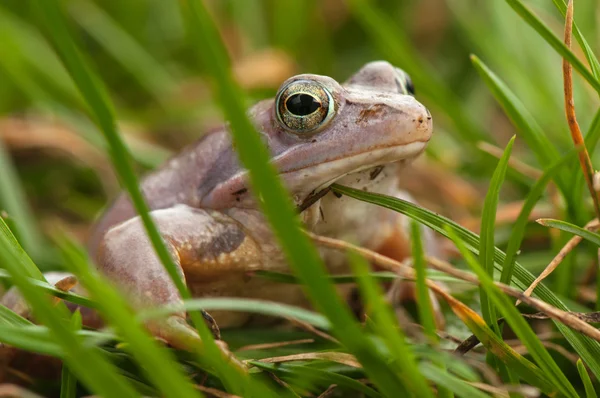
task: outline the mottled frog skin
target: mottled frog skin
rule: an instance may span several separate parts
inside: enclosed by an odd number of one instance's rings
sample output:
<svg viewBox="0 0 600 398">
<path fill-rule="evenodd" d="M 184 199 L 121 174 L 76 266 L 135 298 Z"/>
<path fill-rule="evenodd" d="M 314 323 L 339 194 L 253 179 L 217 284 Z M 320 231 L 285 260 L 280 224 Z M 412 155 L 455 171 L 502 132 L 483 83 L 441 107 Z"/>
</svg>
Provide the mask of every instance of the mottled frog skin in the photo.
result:
<svg viewBox="0 0 600 398">
<path fill-rule="evenodd" d="M 334 182 L 357 188 L 405 198 L 398 188 L 398 168 L 423 152 L 432 134 L 432 118 L 427 109 L 414 98 L 412 84 L 404 72 L 383 61 L 367 64 L 342 85 L 329 77 L 307 74 L 295 76 L 284 82 L 275 98 L 261 101 L 249 109 L 249 115 L 266 145 L 285 185 L 297 206 Z M 248 174 L 240 164 L 226 126 L 210 132 L 142 180 L 141 188 L 151 209 L 151 213 L 181 273 L 194 296 L 230 296 L 266 299 L 297 305 L 306 305 L 306 298 L 299 287 L 270 281 L 252 275 L 252 271 L 261 270 L 289 272 L 288 266 L 248 186 Z M 98 268 L 119 286 L 137 308 L 181 302 L 180 296 L 154 252 L 140 220 L 126 195 L 121 195 L 97 223 L 89 243 L 89 251 Z M 299 214 L 307 230 L 327 236 L 347 240 L 398 259 L 407 255 L 405 221 L 401 216 L 388 210 L 329 193 Z M 170 325 L 185 325 L 185 313 L 177 313 L 167 322 L 149 325 L 151 332 L 176 346 L 181 344 Z M 238 326 L 255 319 L 244 313 L 214 312 L 213 316 L 221 327 Z M 344 255 L 322 249 L 322 256 L 331 273 L 348 272 Z"/>
</svg>

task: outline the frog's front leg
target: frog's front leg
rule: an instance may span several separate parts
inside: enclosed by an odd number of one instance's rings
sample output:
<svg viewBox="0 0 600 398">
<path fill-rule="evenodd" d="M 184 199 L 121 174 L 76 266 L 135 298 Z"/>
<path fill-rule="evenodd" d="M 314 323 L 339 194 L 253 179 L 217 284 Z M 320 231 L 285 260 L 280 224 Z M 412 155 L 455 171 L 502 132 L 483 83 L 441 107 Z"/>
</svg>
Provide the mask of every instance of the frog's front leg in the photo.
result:
<svg viewBox="0 0 600 398">
<path fill-rule="evenodd" d="M 411 257 L 412 252 L 410 219 L 406 216 L 388 209 L 382 209 L 384 219 L 383 223 L 387 228 L 388 232 L 386 237 L 376 245 L 375 251 L 390 258 L 401 262 Z M 388 291 L 388 296 L 391 302 L 396 305 L 408 300 L 416 300 L 416 286 L 414 282 L 399 280 L 394 282 Z M 426 255 L 439 258 L 443 256 L 439 242 L 431 229 L 430 229 L 419 224 L 423 250 Z M 433 309 L 437 326 L 439 328 L 443 328 L 445 323 L 439 302 L 433 292 L 429 291 L 430 299 Z M 396 190 L 392 196 L 404 200 L 415 203 L 415 201 L 406 191 Z"/>
<path fill-rule="evenodd" d="M 171 208 L 152 211 L 151 214 L 178 268 L 179 275 L 185 282 L 206 283 L 234 274 L 238 274 L 259 268 L 261 264 L 261 249 L 237 221 L 219 212 L 193 208 L 183 205 L 178 205 Z M 130 299 L 135 309 L 182 303 L 182 298 L 156 254 L 139 216 L 113 227 L 104 235 L 97 258 L 97 264 L 101 271 L 117 284 Z M 197 337 L 196 332 L 187 324 L 185 312 L 178 312 L 165 319 L 147 322 L 147 327 L 154 335 L 163 339 L 177 348 L 189 349 L 188 342 Z"/>
</svg>

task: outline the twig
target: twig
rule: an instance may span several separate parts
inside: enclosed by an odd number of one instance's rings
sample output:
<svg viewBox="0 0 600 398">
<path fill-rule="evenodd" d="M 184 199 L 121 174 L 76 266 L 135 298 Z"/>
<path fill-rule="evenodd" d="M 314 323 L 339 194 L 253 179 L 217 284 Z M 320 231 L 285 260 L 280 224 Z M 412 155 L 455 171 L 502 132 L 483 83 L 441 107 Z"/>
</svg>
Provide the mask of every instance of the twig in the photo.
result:
<svg viewBox="0 0 600 398">
<path fill-rule="evenodd" d="M 236 352 L 239 352 L 251 350 L 260 350 L 278 348 L 290 345 L 296 345 L 303 344 L 314 343 L 314 339 L 301 339 L 299 340 L 287 341 L 271 343 L 256 344 L 248 345 L 242 347 L 236 350 Z"/>
<path fill-rule="evenodd" d="M 506 294 L 519 299 L 529 306 L 537 310 L 575 330 L 580 332 L 600 342 L 600 331 L 571 313 L 559 309 L 543 301 L 524 295 L 521 291 L 499 282 L 494 282 L 495 286 Z M 374 264 L 383 269 L 394 272 L 407 279 L 415 280 L 416 276 L 414 270 L 406 265 L 368 249 L 357 246 L 341 240 L 321 236 L 306 232 L 316 244 L 329 248 L 344 251 L 351 250 L 355 251 Z M 459 279 L 467 281 L 477 285 L 481 284 L 479 279 L 473 274 L 457 269 L 452 265 L 442 260 L 427 255 L 425 259 L 432 268 L 446 273 Z M 427 286 L 451 305 L 459 305 L 464 307 L 463 303 L 450 295 L 440 286 L 427 278 Z"/>
<path fill-rule="evenodd" d="M 593 178 L 594 172 L 592 164 L 578 123 L 576 117 L 573 95 L 572 72 L 572 67 L 568 60 L 564 57 L 563 62 L 564 94 L 566 115 L 572 139 L 575 145 L 583 146 L 583 150 L 578 153 L 580 163 L 586 182 L 588 189 L 593 200 L 596 215 L 600 220 L 600 199 L 598 193 L 594 188 Z M 565 25 L 564 38 L 564 42 L 567 48 L 571 49 L 574 6 L 573 0 L 569 0 L 567 7 Z"/>
<path fill-rule="evenodd" d="M 536 180 L 540 178 L 544 173 L 538 169 L 527 164 L 519 160 L 515 157 L 509 157 L 508 163 L 511 167 L 523 175 L 531 178 Z M 483 141 L 477 143 L 477 147 L 481 150 L 485 152 L 498 159 L 502 157 L 504 150 L 496 146 L 491 144 Z"/>
<path fill-rule="evenodd" d="M 523 293 L 526 296 L 530 296 L 539 283 L 549 276 L 572 250 L 584 239 L 579 236 L 573 236 L 546 267 L 542 272 Z M 600 227 L 600 223 L 596 219 L 587 223 L 584 228 L 591 231 L 596 230 Z M 515 305 L 519 305 L 522 301 L 518 300 Z"/>
<path fill-rule="evenodd" d="M 318 398 L 327 398 L 332 395 L 337 386 L 336 384 L 331 384 L 325 391 L 318 396 Z"/>
</svg>

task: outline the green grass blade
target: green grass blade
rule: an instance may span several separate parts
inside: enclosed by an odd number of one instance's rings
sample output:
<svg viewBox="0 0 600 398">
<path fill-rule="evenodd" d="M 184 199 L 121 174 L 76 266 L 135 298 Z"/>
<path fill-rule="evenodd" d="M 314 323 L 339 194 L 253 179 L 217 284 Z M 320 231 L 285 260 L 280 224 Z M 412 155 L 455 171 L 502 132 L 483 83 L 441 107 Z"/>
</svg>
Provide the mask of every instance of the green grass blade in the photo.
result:
<svg viewBox="0 0 600 398">
<path fill-rule="evenodd" d="M 33 325 L 30 321 L 17 314 L 10 309 L 0 303 L 0 323 L 4 325 L 22 326 Z"/>
<path fill-rule="evenodd" d="M 493 279 L 483 267 L 477 261 L 458 237 L 448 227 L 447 231 L 451 238 L 474 273 L 476 273 L 480 281 L 482 288 L 486 290 L 491 300 L 501 312 L 514 332 L 528 349 L 529 354 L 533 357 L 538 365 L 544 372 L 546 376 L 561 393 L 569 397 L 579 397 L 576 391 L 565 375 L 548 352 L 538 337 L 508 297 L 502 293 L 498 287 L 494 285 Z"/>
<path fill-rule="evenodd" d="M 69 370 L 68 366 L 63 366 L 61 373 L 61 387 L 60 398 L 76 398 L 77 386 L 77 380 L 73 374 Z"/>
<path fill-rule="evenodd" d="M 600 81 L 600 63 L 597 58 L 593 52 L 592 48 L 584 37 L 576 23 L 574 21 L 573 25 L 573 29 L 576 40 L 580 43 L 587 60 L 590 65 L 593 74 L 596 79 Z M 566 12 L 567 6 L 564 0 L 553 0 L 554 4 L 564 17 L 566 16 Z"/>
<path fill-rule="evenodd" d="M 149 209 L 141 193 L 131 162 L 131 158 L 125 145 L 116 129 L 116 123 L 106 95 L 99 84 L 88 70 L 68 30 L 67 23 L 57 0 L 46 1 L 39 0 L 37 10 L 47 29 L 51 40 L 69 73 L 86 101 L 95 120 L 109 145 L 111 160 L 119 175 L 122 183 L 125 187 L 137 212 L 140 216 L 146 231 L 157 254 L 174 283 L 183 298 L 191 298 L 187 288 L 177 272 L 177 268 L 149 214 Z M 208 358 L 218 370 L 221 377 L 229 381 L 230 386 L 243 386 L 247 378 L 236 371 L 223 360 L 210 332 L 198 313 L 190 313 L 191 318 L 202 340 Z"/>
<path fill-rule="evenodd" d="M 0 342 L 7 345 L 31 352 L 47 355 L 59 358 L 63 358 L 66 356 L 65 352 L 57 342 L 55 342 L 47 327 L 35 325 L 18 325 L 20 326 L 0 324 Z"/>
<path fill-rule="evenodd" d="M 365 260 L 357 254 L 350 251 L 349 255 L 351 267 L 357 278 L 359 290 L 367 308 L 369 308 L 370 314 L 377 333 L 382 337 L 395 360 L 390 365 L 397 369 L 410 395 L 418 397 L 430 397 L 434 396 L 425 379 L 419 371 L 414 355 L 411 351 L 410 347 L 406 344 L 405 337 L 392 315 L 390 309 L 383 300 L 383 294 L 379 288 L 368 275 L 369 267 Z M 431 305 L 427 299 L 430 308 L 428 314 L 431 318 L 430 333 L 436 337 L 431 310 Z M 429 298 L 427 290 L 424 295 Z"/>
<path fill-rule="evenodd" d="M 518 251 L 521 245 L 525 232 L 525 228 L 530 216 L 531 212 L 542 195 L 547 185 L 553 178 L 573 157 L 577 150 L 572 150 L 565 155 L 545 170 L 543 174 L 536 182 L 531 189 L 513 226 L 506 250 L 506 256 L 502 265 L 501 282 L 507 284 L 511 281 L 513 273 L 514 265 Z"/>
<path fill-rule="evenodd" d="M 73 303 L 77 304 L 91 308 L 96 308 L 95 302 L 83 296 L 70 292 L 66 292 L 58 289 L 48 282 L 42 281 L 38 279 L 30 278 L 29 281 L 31 284 L 51 295 Z M 9 273 L 4 270 L 0 269 L 0 279 L 5 279 L 10 280 L 11 278 Z"/>
<path fill-rule="evenodd" d="M 58 342 L 54 339 L 50 330 L 44 326 L 30 324 L 26 325 L 11 325 L 0 323 L 0 342 L 26 351 L 43 354 L 60 358 L 64 358 L 68 355 Z M 82 341 L 84 345 L 90 347 L 99 345 L 109 341 L 117 340 L 117 336 L 104 332 L 89 331 L 85 330 L 76 333 L 76 336 Z"/>
<path fill-rule="evenodd" d="M 29 283 L 27 270 L 18 265 L 31 262 L 22 250 L 0 217 L 0 259 L 0 263 L 11 275 L 13 281 L 33 310 L 35 317 L 50 329 L 52 337 L 60 346 L 64 350 L 66 363 L 83 383 L 99 395 L 112 396 L 132 397 L 139 396 L 131 386 L 118 373 L 115 367 L 106 360 L 97 349 L 81 344 L 81 341 L 62 320 L 70 317 L 63 306 L 53 306 L 44 293 Z M 86 366 L 79 365 L 86 362 Z"/>
<path fill-rule="evenodd" d="M 350 0 L 349 5 L 354 16 L 371 36 L 374 43 L 389 61 L 404 69 L 411 76 L 420 95 L 425 96 L 436 108 L 445 113 L 453 122 L 456 128 L 454 132 L 462 142 L 475 148 L 477 143 L 485 138 L 479 128 L 475 126 L 469 111 L 461 106 L 462 102 L 437 76 L 436 72 L 422 62 L 403 31 L 397 28 L 396 23 L 380 12 L 368 0 Z"/>
<path fill-rule="evenodd" d="M 72 4 L 69 9 L 75 20 L 116 60 L 129 72 L 131 76 L 139 82 L 156 101 L 165 105 L 176 85 L 174 79 L 167 70 L 132 37 L 111 18 L 107 13 L 94 3 L 90 1 L 79 1 Z"/>
<path fill-rule="evenodd" d="M 586 394 L 586 398 L 596 398 L 597 396 L 596 392 L 587 370 L 581 359 L 577 359 L 577 368 L 584 385 L 585 390 Z"/>
<path fill-rule="evenodd" d="M 20 241 L 29 253 L 35 258 L 39 258 L 44 248 L 44 241 L 35 222 L 25 194 L 11 160 L 1 139 L 0 141 L 0 187 L 0 210 L 5 210 L 11 218 L 15 220 L 17 227 L 17 235 Z"/>
<path fill-rule="evenodd" d="M 430 298 L 430 291 L 425 283 L 428 278 L 428 272 L 425 259 L 420 229 L 420 225 L 411 219 L 411 236 L 413 265 L 416 275 L 417 302 L 419 314 L 419 319 L 426 335 L 433 346 L 439 347 L 439 338 L 436 332 L 436 327 L 434 310 Z M 453 397 L 453 392 L 443 385 L 438 385 L 438 397 Z M 440 361 L 434 361 L 439 366 L 438 373 L 447 373 L 445 364 Z"/>
<path fill-rule="evenodd" d="M 537 222 L 550 228 L 554 228 L 577 235 L 587 240 L 600 247 L 600 234 L 587 230 L 581 227 L 575 225 L 571 223 L 559 220 L 549 219 L 541 219 Z"/>
<path fill-rule="evenodd" d="M 503 341 L 501 337 L 497 335 L 475 311 L 468 307 L 458 300 L 453 299 L 448 301 L 449 306 L 455 314 L 471 331 L 487 349 L 489 354 L 493 354 L 496 358 L 507 366 L 518 377 L 548 393 L 556 390 L 543 371 L 537 366 L 519 354 L 511 347 Z"/>
<path fill-rule="evenodd" d="M 591 158 L 592 157 L 596 149 L 598 141 L 600 140 L 600 107 L 597 112 L 596 112 L 592 121 L 585 136 L 585 144 Z"/>
<path fill-rule="evenodd" d="M 446 372 L 440 372 L 439 368 L 427 363 L 421 363 L 419 368 L 423 375 L 427 378 L 440 386 L 442 386 L 448 390 L 453 392 L 459 396 L 463 397 L 484 398 L 489 398 L 489 396 L 466 382 Z"/>
<path fill-rule="evenodd" d="M 393 373 L 369 341 L 365 339 L 348 309 L 341 301 L 333 285 L 328 279 L 322 262 L 315 248 L 301 231 L 298 218 L 286 192 L 277 176 L 273 165 L 269 163 L 269 154 L 246 114 L 242 92 L 232 79 L 227 55 L 216 28 L 202 2 L 195 0 L 188 0 L 185 12 L 190 24 L 198 51 L 213 80 L 215 92 L 230 125 L 236 149 L 242 163 L 250 172 L 251 187 L 256 196 L 262 198 L 261 207 L 272 227 L 287 257 L 290 266 L 303 283 L 313 304 L 325 314 L 333 325 L 336 335 L 358 359 L 362 363 L 375 384 L 387 395 L 393 396 L 402 385 L 397 375 Z"/>
<path fill-rule="evenodd" d="M 435 320 L 432 304 L 430 299 L 429 290 L 426 285 L 427 273 L 423 250 L 419 224 L 411 220 L 411 237 L 413 264 L 416 274 L 417 302 L 420 322 L 424 329 L 425 334 L 429 337 L 432 342 L 437 343 L 439 338 L 436 333 Z"/>
<path fill-rule="evenodd" d="M 21 20 L 21 19 L 0 7 L 0 38 L 2 39 L 3 49 L 8 51 L 3 52 L 3 59 L 19 56 L 24 59 L 28 68 L 24 70 L 34 75 L 37 73 L 45 77 L 45 81 L 51 84 L 53 88 L 65 95 L 76 104 L 81 104 L 81 98 L 78 93 L 76 88 L 57 56 L 42 35 L 30 24 Z M 30 78 L 29 73 L 24 74 Z"/>
<path fill-rule="evenodd" d="M 274 373 L 292 383 L 292 377 L 300 377 L 303 379 L 308 379 L 321 382 L 326 386 L 332 384 L 336 384 L 345 388 L 363 393 L 366 396 L 376 398 L 381 397 L 381 394 L 375 390 L 354 379 L 347 376 L 332 372 L 306 366 L 296 365 L 289 365 L 277 366 L 277 364 L 265 363 L 258 361 L 248 361 L 253 365 L 257 367 Z"/>
<path fill-rule="evenodd" d="M 334 184 L 332 188 L 334 192 L 347 195 L 357 199 L 382 206 L 401 213 L 429 227 L 447 237 L 446 227 L 450 228 L 467 246 L 470 251 L 477 255 L 479 254 L 480 238 L 474 233 L 447 218 L 426 210 L 406 201 L 392 197 L 370 193 Z M 600 377 L 600 344 L 593 340 L 574 331 L 560 323 L 554 322 L 558 329 L 590 368 L 596 377 Z M 510 282 L 523 291 L 535 280 L 534 276 L 519 263 L 515 261 L 513 277 Z M 535 295 L 541 299 L 562 310 L 568 311 L 566 305 L 548 288 L 543 283 L 536 288 Z M 501 272 L 506 256 L 500 249 L 495 248 L 495 269 Z"/>
<path fill-rule="evenodd" d="M 489 187 L 484 202 L 481 223 L 481 236 L 479 254 L 480 262 L 482 263 L 487 274 L 493 277 L 494 269 L 495 230 L 496 212 L 499 199 L 500 190 L 505 177 L 515 137 L 514 135 L 507 145 L 505 151 L 500 159 L 491 179 Z M 484 319 L 499 336 L 500 330 L 497 323 L 496 309 L 487 296 L 487 291 L 481 287 L 480 294 L 482 309 L 482 314 Z"/>
<path fill-rule="evenodd" d="M 558 38 L 527 6 L 525 6 L 521 0 L 506 0 L 510 7 L 527 23 L 553 48 L 554 48 L 561 57 L 569 61 L 577 72 L 600 94 L 600 81 L 595 77 L 593 73 L 589 71 L 580 59 L 564 44 L 563 40 Z"/>
<path fill-rule="evenodd" d="M 600 139 L 600 107 L 596 112 L 587 131 L 584 139 L 586 148 L 587 148 L 590 158 L 594 158 L 594 154 L 596 150 L 598 142 Z M 585 180 L 583 172 L 578 171 L 575 177 L 572 190 L 572 203 L 581 203 L 584 201 L 583 197 Z"/>
<path fill-rule="evenodd" d="M 145 320 L 160 317 L 184 310 L 189 311 L 198 311 L 204 309 L 208 311 L 239 311 L 272 316 L 281 317 L 299 320 L 322 329 L 331 330 L 331 323 L 322 315 L 302 308 L 271 301 L 243 298 L 235 298 L 231 297 L 223 298 L 216 297 L 214 298 L 203 298 L 184 300 L 182 304 L 177 306 L 167 306 L 159 307 L 142 311 L 137 315 L 140 320 Z"/>
<path fill-rule="evenodd" d="M 498 102 L 502 107 L 509 118 L 521 134 L 522 138 L 536 155 L 538 161 L 544 168 L 547 167 L 559 158 L 559 154 L 556 148 L 550 141 L 541 128 L 534 120 L 523 104 L 498 76 L 493 73 L 477 56 L 472 55 L 471 60 L 476 70 L 480 75 Z"/>
</svg>

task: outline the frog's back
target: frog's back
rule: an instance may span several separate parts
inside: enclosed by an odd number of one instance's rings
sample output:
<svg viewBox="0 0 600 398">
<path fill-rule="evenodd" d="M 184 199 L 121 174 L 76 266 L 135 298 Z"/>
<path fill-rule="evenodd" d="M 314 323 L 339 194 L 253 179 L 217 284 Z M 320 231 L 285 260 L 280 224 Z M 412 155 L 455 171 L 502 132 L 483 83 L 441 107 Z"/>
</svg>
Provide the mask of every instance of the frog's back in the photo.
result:
<svg viewBox="0 0 600 398">
<path fill-rule="evenodd" d="M 230 162 L 232 149 L 228 133 L 224 128 L 207 133 L 195 143 L 190 145 L 159 168 L 145 176 L 140 183 L 141 190 L 151 210 L 161 209 L 171 207 L 177 204 L 186 204 L 193 207 L 198 207 L 199 198 L 203 193 L 211 188 L 219 174 L 227 173 L 236 167 Z M 88 242 L 88 249 L 93 259 L 104 234 L 111 228 L 137 215 L 127 193 L 121 193 L 93 227 Z"/>
</svg>

